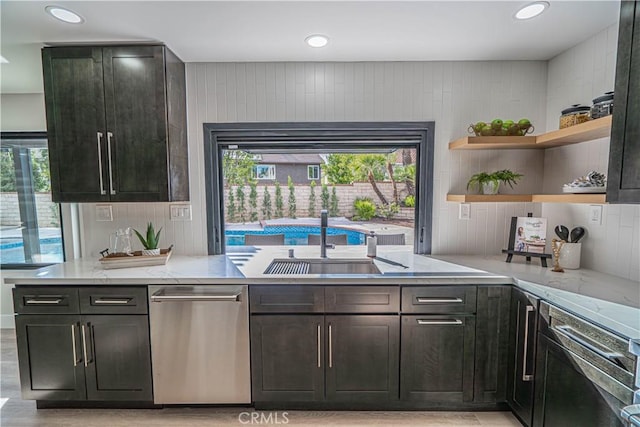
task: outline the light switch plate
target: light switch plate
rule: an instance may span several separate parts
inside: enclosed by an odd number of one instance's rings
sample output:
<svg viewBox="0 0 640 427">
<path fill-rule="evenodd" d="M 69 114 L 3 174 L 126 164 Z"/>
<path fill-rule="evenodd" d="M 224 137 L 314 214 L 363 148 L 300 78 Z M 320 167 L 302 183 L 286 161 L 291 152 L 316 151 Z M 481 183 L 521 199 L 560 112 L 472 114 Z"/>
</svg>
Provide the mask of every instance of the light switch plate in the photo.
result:
<svg viewBox="0 0 640 427">
<path fill-rule="evenodd" d="M 592 224 L 597 225 L 601 225 L 602 223 L 602 210 L 603 210 L 601 205 L 590 205 L 589 210 L 589 223 Z"/>
<path fill-rule="evenodd" d="M 112 205 L 96 205 L 96 221 L 113 221 L 113 218 Z"/>
<path fill-rule="evenodd" d="M 461 203 L 459 206 L 459 219 L 462 220 L 469 220 L 470 218 L 470 204 L 466 203 Z"/>
<path fill-rule="evenodd" d="M 192 215 L 191 205 L 189 204 L 179 203 L 181 204 L 170 204 L 170 221 L 191 221 Z"/>
</svg>

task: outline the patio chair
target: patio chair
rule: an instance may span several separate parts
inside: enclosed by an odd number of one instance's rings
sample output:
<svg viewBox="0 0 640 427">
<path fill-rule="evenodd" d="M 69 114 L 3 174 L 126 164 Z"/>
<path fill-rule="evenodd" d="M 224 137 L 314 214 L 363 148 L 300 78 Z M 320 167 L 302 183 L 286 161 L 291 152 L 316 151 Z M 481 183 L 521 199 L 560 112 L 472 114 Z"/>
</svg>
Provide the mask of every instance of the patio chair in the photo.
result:
<svg viewBox="0 0 640 427">
<path fill-rule="evenodd" d="M 327 244 L 342 245 L 347 245 L 347 234 L 337 234 L 335 235 L 327 235 Z M 320 245 L 321 236 L 317 234 L 308 234 L 308 245 Z"/>
<path fill-rule="evenodd" d="M 245 245 L 269 246 L 278 245 L 284 245 L 284 234 L 275 234 L 271 235 L 257 234 L 245 234 Z"/>
<path fill-rule="evenodd" d="M 377 238 L 377 245 L 405 245 L 405 233 L 399 234 L 374 234 Z"/>
</svg>

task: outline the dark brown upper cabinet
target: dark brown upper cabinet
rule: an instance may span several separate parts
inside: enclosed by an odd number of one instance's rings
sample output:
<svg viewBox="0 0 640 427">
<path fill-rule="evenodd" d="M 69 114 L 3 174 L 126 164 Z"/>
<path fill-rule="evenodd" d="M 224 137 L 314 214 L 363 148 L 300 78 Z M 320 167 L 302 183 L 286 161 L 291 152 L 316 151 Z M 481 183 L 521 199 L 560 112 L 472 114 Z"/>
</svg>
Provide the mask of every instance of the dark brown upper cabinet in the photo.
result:
<svg viewBox="0 0 640 427">
<path fill-rule="evenodd" d="M 611 135 L 607 191 L 607 202 L 612 203 L 640 203 L 640 101 L 640 35 L 640 3 L 636 1 L 622 1 L 619 29 L 615 89 L 615 102 Z"/>
<path fill-rule="evenodd" d="M 42 48 L 42 56 L 53 202 L 140 202 L 185 201 L 189 199 L 186 117 L 185 76 L 184 64 L 167 47 L 161 45 L 71 46 Z"/>
</svg>

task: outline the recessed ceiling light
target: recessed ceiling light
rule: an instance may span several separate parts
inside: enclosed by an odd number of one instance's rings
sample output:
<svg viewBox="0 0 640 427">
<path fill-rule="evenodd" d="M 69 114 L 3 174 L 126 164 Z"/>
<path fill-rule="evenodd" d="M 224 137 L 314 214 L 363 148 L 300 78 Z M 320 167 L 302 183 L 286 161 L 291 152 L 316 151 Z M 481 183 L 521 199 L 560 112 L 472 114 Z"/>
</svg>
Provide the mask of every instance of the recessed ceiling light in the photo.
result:
<svg viewBox="0 0 640 427">
<path fill-rule="evenodd" d="M 76 24 L 84 22 L 84 19 L 73 11 L 57 6 L 45 6 L 45 11 L 57 19 L 62 21 L 68 23 Z"/>
<path fill-rule="evenodd" d="M 530 19 L 541 14 L 545 9 L 549 7 L 549 3 L 545 1 L 542 1 L 529 4 L 520 9 L 515 15 L 515 19 L 524 20 Z"/>
<path fill-rule="evenodd" d="M 308 36 L 305 40 L 305 41 L 310 47 L 319 48 L 323 47 L 327 45 L 329 40 L 327 36 L 316 34 Z"/>
<path fill-rule="evenodd" d="M 9 63 L 9 61 L 4 57 L 0 55 L 0 63 Z"/>
</svg>

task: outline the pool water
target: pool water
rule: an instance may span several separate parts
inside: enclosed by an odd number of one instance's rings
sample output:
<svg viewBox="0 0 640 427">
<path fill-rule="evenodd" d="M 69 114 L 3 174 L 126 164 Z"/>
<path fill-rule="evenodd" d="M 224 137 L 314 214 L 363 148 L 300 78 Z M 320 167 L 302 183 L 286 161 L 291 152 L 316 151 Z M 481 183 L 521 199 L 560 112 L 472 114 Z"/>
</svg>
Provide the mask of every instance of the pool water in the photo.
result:
<svg viewBox="0 0 640 427">
<path fill-rule="evenodd" d="M 320 234 L 320 227 L 314 226 L 266 226 L 261 230 L 225 230 L 225 242 L 226 246 L 240 246 L 245 244 L 245 234 L 258 234 L 262 235 L 285 234 L 285 245 L 308 245 L 308 234 Z M 327 228 L 327 235 L 347 234 L 347 245 L 361 245 L 365 243 L 365 233 L 353 230 L 338 228 L 330 228 Z"/>
<path fill-rule="evenodd" d="M 63 254 L 62 237 L 53 237 L 51 238 L 44 238 L 40 239 L 40 252 L 41 262 L 63 262 L 64 260 Z M 4 264 L 25 263 L 24 248 L 23 240 L 13 240 L 15 241 L 5 242 L 0 244 L 0 263 Z"/>
</svg>

